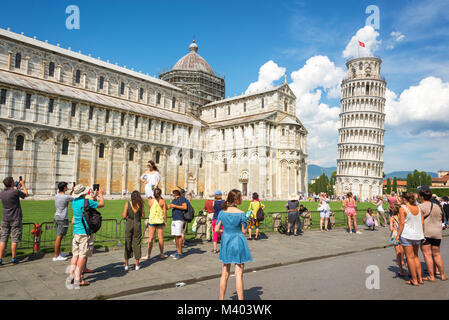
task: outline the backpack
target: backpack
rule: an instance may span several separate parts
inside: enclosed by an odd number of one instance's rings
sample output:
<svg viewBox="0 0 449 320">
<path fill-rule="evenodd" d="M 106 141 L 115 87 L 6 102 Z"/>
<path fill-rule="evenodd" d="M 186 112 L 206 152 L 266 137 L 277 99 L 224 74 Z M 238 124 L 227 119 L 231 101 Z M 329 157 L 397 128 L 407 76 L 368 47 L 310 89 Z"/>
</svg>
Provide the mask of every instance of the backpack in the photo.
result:
<svg viewBox="0 0 449 320">
<path fill-rule="evenodd" d="M 259 203 L 260 204 L 256 217 L 257 221 L 259 221 L 259 222 L 264 220 L 264 212 L 262 206 L 262 204 L 260 202 L 259 200 Z"/>
<path fill-rule="evenodd" d="M 187 202 L 187 209 L 184 213 L 184 220 L 187 222 L 191 222 L 193 220 L 195 212 L 190 202 Z"/>
<path fill-rule="evenodd" d="M 96 233 L 101 227 L 102 221 L 102 217 L 100 213 L 95 209 L 88 206 L 88 199 L 84 199 L 84 209 L 83 216 L 85 218 L 81 220 L 86 231 L 89 235 L 93 233 Z M 86 221 L 88 226 L 90 230 L 90 233 L 87 232 L 87 228 L 84 219 Z"/>
</svg>

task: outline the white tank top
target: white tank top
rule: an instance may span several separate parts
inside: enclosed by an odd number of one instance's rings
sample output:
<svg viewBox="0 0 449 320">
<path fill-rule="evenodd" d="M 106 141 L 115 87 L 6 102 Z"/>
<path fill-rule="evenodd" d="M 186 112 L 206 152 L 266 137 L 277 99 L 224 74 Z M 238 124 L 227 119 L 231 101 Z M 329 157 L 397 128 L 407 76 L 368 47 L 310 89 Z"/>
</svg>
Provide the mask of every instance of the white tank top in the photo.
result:
<svg viewBox="0 0 449 320">
<path fill-rule="evenodd" d="M 424 239 L 424 236 L 422 224 L 421 211 L 419 207 L 419 212 L 416 216 L 411 213 L 407 206 L 404 205 L 400 206 L 405 209 L 406 213 L 404 228 L 401 237 L 411 240 L 420 240 Z"/>
</svg>

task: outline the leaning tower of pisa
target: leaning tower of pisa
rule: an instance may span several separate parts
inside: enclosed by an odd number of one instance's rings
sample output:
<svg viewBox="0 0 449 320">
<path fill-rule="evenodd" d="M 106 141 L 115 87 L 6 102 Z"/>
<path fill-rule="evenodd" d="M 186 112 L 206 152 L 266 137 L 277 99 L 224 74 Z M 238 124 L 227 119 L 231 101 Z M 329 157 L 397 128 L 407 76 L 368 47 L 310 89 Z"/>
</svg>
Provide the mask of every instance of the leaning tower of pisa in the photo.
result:
<svg viewBox="0 0 449 320">
<path fill-rule="evenodd" d="M 352 59 L 346 62 L 347 76 L 341 83 L 341 110 L 339 118 L 339 132 L 336 185 L 336 195 L 341 196 L 351 192 L 362 200 L 370 199 L 374 196 L 382 195 L 384 138 L 385 106 L 385 99 L 386 81 L 380 74 L 382 59 L 375 57 L 363 57 Z"/>
</svg>

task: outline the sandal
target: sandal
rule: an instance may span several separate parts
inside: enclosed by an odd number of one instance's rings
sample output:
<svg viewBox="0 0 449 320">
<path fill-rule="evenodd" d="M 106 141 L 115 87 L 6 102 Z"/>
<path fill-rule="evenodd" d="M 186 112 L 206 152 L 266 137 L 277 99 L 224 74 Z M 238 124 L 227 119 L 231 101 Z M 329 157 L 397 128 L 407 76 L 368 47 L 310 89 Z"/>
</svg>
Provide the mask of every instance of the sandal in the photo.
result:
<svg viewBox="0 0 449 320">
<path fill-rule="evenodd" d="M 419 284 L 415 284 L 410 280 L 408 281 L 406 281 L 405 283 L 406 285 L 417 286 L 415 287 L 419 286 Z"/>
<path fill-rule="evenodd" d="M 429 276 L 425 276 L 427 277 L 423 277 L 422 280 L 425 281 L 435 282 L 437 280 L 433 279 L 435 280 L 431 280 Z"/>
<path fill-rule="evenodd" d="M 84 273 L 94 273 L 94 271 L 90 269 L 86 268 L 85 268 L 83 272 Z"/>
<path fill-rule="evenodd" d="M 160 257 L 162 259 L 168 258 L 168 254 L 167 256 L 164 252 L 164 254 L 161 254 Z"/>
<path fill-rule="evenodd" d="M 218 252 L 218 250 L 213 250 L 212 252 L 215 254 L 219 253 Z"/>
<path fill-rule="evenodd" d="M 83 286 L 87 286 L 91 284 L 87 281 L 85 280 L 84 280 L 82 280 L 79 285 L 80 287 Z"/>
<path fill-rule="evenodd" d="M 443 279 L 443 277 L 440 278 L 442 282 L 443 281 L 447 281 L 448 279 L 448 278 L 446 275 Z"/>
</svg>

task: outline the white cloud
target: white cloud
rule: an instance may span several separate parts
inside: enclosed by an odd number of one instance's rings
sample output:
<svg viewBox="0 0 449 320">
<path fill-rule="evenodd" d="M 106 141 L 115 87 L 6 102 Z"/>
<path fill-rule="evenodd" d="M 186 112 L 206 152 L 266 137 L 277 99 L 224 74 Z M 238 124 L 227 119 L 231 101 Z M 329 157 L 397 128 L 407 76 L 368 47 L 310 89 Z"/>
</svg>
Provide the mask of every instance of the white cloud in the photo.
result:
<svg viewBox="0 0 449 320">
<path fill-rule="evenodd" d="M 290 86 L 297 98 L 296 105 L 297 115 L 309 132 L 308 139 L 308 146 L 309 160 L 313 163 L 319 165 L 335 165 L 335 161 L 337 154 L 336 142 L 337 143 L 340 107 L 330 107 L 328 104 L 321 102 L 323 93 L 326 93 L 326 97 L 331 99 L 340 97 L 340 83 L 345 74 L 344 70 L 335 65 L 327 56 L 315 56 L 308 59 L 303 67 L 296 71 L 292 72 L 291 77 L 293 81 Z"/>
<path fill-rule="evenodd" d="M 392 91 L 387 89 L 386 94 L 386 124 L 414 135 L 426 132 L 433 132 L 433 136 L 440 136 L 449 132 L 449 82 L 444 82 L 439 78 L 431 76 L 421 80 L 417 86 L 412 86 L 402 92 L 399 97 Z"/>
<path fill-rule="evenodd" d="M 401 32 L 397 31 L 394 31 L 396 32 L 392 32 L 391 35 L 394 39 L 397 42 L 401 41 L 405 38 L 405 34 L 404 36 Z"/>
<path fill-rule="evenodd" d="M 371 26 L 367 25 L 357 31 L 355 35 L 350 40 L 342 54 L 343 58 L 357 57 L 358 55 L 363 56 L 372 56 L 374 52 L 378 49 L 380 44 L 381 44 L 381 40 L 377 40 L 379 33 Z M 364 43 L 366 47 L 361 47 L 359 44 L 359 41 Z"/>
<path fill-rule="evenodd" d="M 261 90 L 273 88 L 273 82 L 278 80 L 285 75 L 286 68 L 280 67 L 274 62 L 270 60 L 260 67 L 258 81 L 251 83 L 246 91 L 246 94 L 253 92 L 256 92 Z"/>
</svg>

